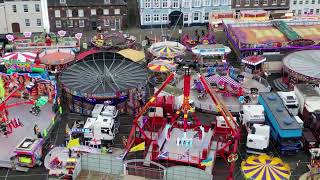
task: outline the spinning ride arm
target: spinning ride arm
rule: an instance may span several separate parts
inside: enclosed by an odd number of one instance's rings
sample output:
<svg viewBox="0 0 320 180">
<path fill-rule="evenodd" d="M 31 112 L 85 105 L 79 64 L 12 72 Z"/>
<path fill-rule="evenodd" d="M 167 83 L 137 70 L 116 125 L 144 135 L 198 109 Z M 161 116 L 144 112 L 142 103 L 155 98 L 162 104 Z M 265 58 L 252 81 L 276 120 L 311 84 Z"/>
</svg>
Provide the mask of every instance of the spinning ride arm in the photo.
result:
<svg viewBox="0 0 320 180">
<path fill-rule="evenodd" d="M 199 78 L 208 94 L 209 94 L 215 105 L 216 105 L 219 112 L 223 117 L 226 123 L 231 130 L 233 138 L 235 138 L 232 140 L 228 140 L 228 141 L 220 150 L 220 152 L 224 152 L 224 150 L 232 144 L 233 140 L 234 140 L 234 143 L 232 151 L 233 154 L 236 154 L 238 147 L 240 135 L 240 130 L 239 126 L 235 120 L 234 119 L 232 115 L 222 102 L 220 101 L 210 89 L 208 84 L 203 76 L 199 74 Z M 233 178 L 233 174 L 235 167 L 235 161 L 231 161 L 230 164 L 228 180 L 230 179 L 232 180 Z M 234 125 L 234 126 L 231 125 L 231 121 Z M 227 118 L 229 117 L 230 119 Z"/>
<path fill-rule="evenodd" d="M 219 112 L 223 117 L 226 123 L 231 130 L 232 132 L 233 137 L 237 136 L 237 130 L 239 127 L 239 126 L 232 115 L 222 102 L 218 99 L 214 93 L 210 90 L 209 86 L 206 81 L 204 77 L 201 75 L 199 75 L 199 78 L 208 94 L 209 94 L 215 105 L 216 105 Z M 231 121 L 234 125 L 232 127 L 231 123 Z"/>
<path fill-rule="evenodd" d="M 156 99 L 157 97 L 164 88 L 171 82 L 175 75 L 175 73 L 173 73 L 168 76 L 168 77 L 163 83 L 160 88 L 159 88 L 145 105 L 139 113 L 135 118 L 133 122 L 133 126 L 128 137 L 128 140 L 125 148 L 128 153 L 131 147 L 134 143 L 135 137 L 134 138 L 135 134 L 136 127 L 138 127 L 141 133 L 146 139 L 148 138 L 147 136 L 142 129 L 143 128 L 139 126 L 138 121 L 140 118 L 148 109 Z"/>
</svg>

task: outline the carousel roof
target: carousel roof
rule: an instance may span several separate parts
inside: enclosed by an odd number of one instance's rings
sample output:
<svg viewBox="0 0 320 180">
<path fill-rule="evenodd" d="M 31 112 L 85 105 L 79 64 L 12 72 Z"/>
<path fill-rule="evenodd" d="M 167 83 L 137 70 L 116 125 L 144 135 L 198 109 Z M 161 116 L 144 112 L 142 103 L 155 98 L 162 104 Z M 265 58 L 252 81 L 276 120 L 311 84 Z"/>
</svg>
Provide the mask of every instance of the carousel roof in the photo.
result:
<svg viewBox="0 0 320 180">
<path fill-rule="evenodd" d="M 299 74 L 310 77 L 320 79 L 320 70 L 319 72 L 320 66 L 320 50 L 307 50 L 303 51 L 300 51 L 292 53 L 286 56 L 283 60 L 283 64 L 289 69 Z"/>
<path fill-rule="evenodd" d="M 41 62 L 41 63 L 49 65 L 59 65 L 68 63 L 74 60 L 75 60 L 75 53 L 70 49 L 48 49 L 39 54 L 39 58 Z"/>
<path fill-rule="evenodd" d="M 66 69 L 61 73 L 60 79 L 65 88 L 75 95 L 80 96 L 104 97 L 109 96 L 114 96 L 117 91 L 122 91 L 134 88 L 145 85 L 147 77 L 147 73 L 145 68 L 139 64 L 129 60 L 117 54 L 109 52 L 97 52 L 87 56 L 81 61 L 72 65 Z"/>
</svg>

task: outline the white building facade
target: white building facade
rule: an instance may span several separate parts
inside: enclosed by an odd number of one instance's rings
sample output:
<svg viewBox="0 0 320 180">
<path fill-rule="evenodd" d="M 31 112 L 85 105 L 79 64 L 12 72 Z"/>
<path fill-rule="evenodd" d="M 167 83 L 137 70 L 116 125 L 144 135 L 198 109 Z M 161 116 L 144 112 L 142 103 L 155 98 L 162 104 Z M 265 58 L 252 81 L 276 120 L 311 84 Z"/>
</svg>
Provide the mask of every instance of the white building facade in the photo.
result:
<svg viewBox="0 0 320 180">
<path fill-rule="evenodd" d="M 0 5 L 0 34 L 6 34 L 7 32 L 7 26 L 6 19 L 5 6 L 3 2 L 1 2 Z"/>
<path fill-rule="evenodd" d="M 316 15 L 320 15 L 320 0 L 290 0 L 290 9 L 289 11 L 293 13 L 295 16 L 306 15 L 312 15 L 310 14 Z"/>
<path fill-rule="evenodd" d="M 43 32 L 49 30 L 49 25 L 47 5 L 46 0 L 5 0 L 3 4 L 4 6 L 4 16 L 1 16 L 1 20 L 0 23 L 6 23 L 5 30 L 0 28 L 2 34 L 8 33 L 12 33 L 35 32 Z M 1 13 L 1 7 L 0 9 L 0 15 Z"/>
<path fill-rule="evenodd" d="M 231 0 L 139 0 L 139 4 L 140 20 L 141 28 L 148 28 L 159 27 L 163 25 L 174 24 L 179 24 L 173 21 L 180 21 L 184 26 L 199 25 L 204 24 L 209 22 L 209 16 L 212 12 L 216 12 L 231 11 Z"/>
</svg>

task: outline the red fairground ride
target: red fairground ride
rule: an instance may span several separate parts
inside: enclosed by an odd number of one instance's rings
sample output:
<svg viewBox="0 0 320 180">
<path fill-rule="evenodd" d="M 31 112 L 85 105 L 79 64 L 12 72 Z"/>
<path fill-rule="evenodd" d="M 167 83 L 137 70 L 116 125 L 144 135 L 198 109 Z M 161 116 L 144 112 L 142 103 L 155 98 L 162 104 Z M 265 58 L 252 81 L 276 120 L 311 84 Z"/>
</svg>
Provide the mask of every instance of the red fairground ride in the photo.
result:
<svg viewBox="0 0 320 180">
<path fill-rule="evenodd" d="M 237 159 L 237 151 L 240 135 L 240 129 L 235 119 L 226 107 L 211 90 L 204 77 L 199 74 L 199 79 L 212 100 L 221 116 L 218 117 L 223 120 L 224 127 L 220 126 L 222 122 L 216 122 L 214 127 L 203 125 L 196 115 L 194 110 L 190 104 L 190 85 L 191 77 L 189 67 L 184 67 L 185 71 L 184 79 L 183 100 L 181 107 L 174 113 L 173 109 L 170 109 L 170 103 L 167 102 L 168 97 L 158 97 L 160 93 L 171 81 L 174 77 L 175 73 L 171 74 L 142 109 L 133 122 L 133 126 L 130 133 L 125 150 L 122 157 L 125 158 L 128 153 L 135 152 L 137 148 L 132 145 L 144 142 L 145 158 L 148 162 L 148 160 L 163 162 L 164 160 L 174 162 L 192 165 L 212 173 L 213 165 L 208 165 L 208 162 L 213 162 L 216 156 L 220 156 L 228 162 L 229 168 L 229 173 L 228 180 L 232 180 L 235 163 Z"/>
<path fill-rule="evenodd" d="M 7 115 L 8 117 L 8 113 L 7 109 L 24 104 L 34 104 L 35 101 L 31 99 L 26 101 L 19 102 L 7 105 L 7 102 L 13 97 L 14 97 L 17 92 L 18 91 L 23 89 L 23 86 L 19 86 L 21 87 L 17 87 L 1 102 L 0 107 L 0 122 L 7 122 L 8 120 Z"/>
</svg>

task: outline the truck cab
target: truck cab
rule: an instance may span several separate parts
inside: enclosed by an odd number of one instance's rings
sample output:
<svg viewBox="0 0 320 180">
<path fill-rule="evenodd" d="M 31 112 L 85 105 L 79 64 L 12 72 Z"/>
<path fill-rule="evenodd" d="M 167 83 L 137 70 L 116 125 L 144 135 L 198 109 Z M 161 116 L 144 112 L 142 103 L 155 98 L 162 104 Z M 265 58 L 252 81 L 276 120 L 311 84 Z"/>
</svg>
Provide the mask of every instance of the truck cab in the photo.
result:
<svg viewBox="0 0 320 180">
<path fill-rule="evenodd" d="M 291 114 L 295 116 L 298 115 L 299 110 L 299 106 L 298 101 L 296 97 L 296 95 L 294 91 L 289 91 L 291 92 L 278 92 L 278 94 L 282 100 L 284 105 L 285 105 Z"/>
<path fill-rule="evenodd" d="M 254 124 L 250 127 L 250 131 L 248 132 L 247 141 L 247 145 L 246 143 L 247 148 L 253 149 L 259 151 L 261 151 L 267 149 L 269 145 L 270 133 L 270 126 L 262 124 Z"/>
</svg>

